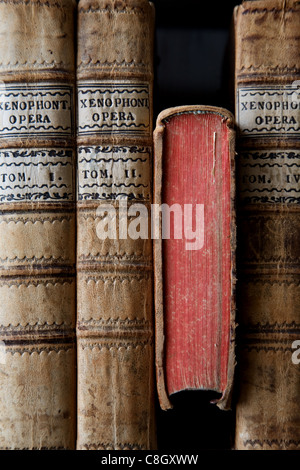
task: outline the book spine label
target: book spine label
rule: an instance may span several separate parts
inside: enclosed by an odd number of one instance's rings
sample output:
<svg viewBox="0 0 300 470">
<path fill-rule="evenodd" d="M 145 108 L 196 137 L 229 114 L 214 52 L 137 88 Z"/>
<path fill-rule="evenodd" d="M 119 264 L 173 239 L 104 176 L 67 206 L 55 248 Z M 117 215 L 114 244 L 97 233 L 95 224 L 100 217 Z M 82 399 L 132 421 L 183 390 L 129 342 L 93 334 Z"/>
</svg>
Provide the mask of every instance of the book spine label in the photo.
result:
<svg viewBox="0 0 300 470">
<path fill-rule="evenodd" d="M 238 177 L 239 197 L 241 204 L 245 205 L 260 203 L 279 203 L 300 204 L 299 190 L 300 174 L 300 154 L 299 149 L 295 148 L 279 150 L 275 148 L 266 149 L 258 147 L 254 150 L 241 151 L 239 155 L 239 173 Z"/>
<path fill-rule="evenodd" d="M 109 145 L 107 146 L 97 146 L 79 147 L 78 152 L 79 156 L 78 163 L 78 200 L 113 200 L 125 197 L 130 200 L 143 201 L 150 201 L 150 176 L 151 167 L 150 163 L 151 153 L 151 147 L 122 145 L 114 146 Z"/>
<path fill-rule="evenodd" d="M 140 135 L 143 136 L 149 136 L 151 127 L 150 122 L 151 115 L 149 83 L 115 82 L 104 81 L 97 83 L 81 83 L 78 87 L 78 105 L 79 113 L 78 136 L 90 135 L 97 132 L 102 135 L 109 134 L 120 134 L 132 136 Z"/>
<path fill-rule="evenodd" d="M 29 148 L 10 149 L 9 148 L 0 150 L 0 202 L 13 202 L 32 201 L 36 202 L 65 201 L 74 202 L 74 170 L 73 165 L 74 153 L 72 148 L 55 148 L 51 149 L 43 148 Z"/>
<path fill-rule="evenodd" d="M 0 86 L 0 109 L 1 113 L 0 132 L 0 139 L 14 138 L 18 137 L 45 138 L 65 137 L 69 138 L 74 136 L 73 108 L 74 110 L 73 95 L 74 91 L 72 86 L 63 84 L 37 83 L 39 84 L 21 83 L 15 83 L 11 84 L 3 83 Z"/>
<path fill-rule="evenodd" d="M 243 137 L 257 138 L 266 137 L 273 138 L 277 136 L 286 137 L 297 137 L 300 129 L 300 101 L 298 95 L 296 84 L 287 84 L 283 85 L 278 85 L 266 86 L 262 85 L 250 86 L 239 86 L 237 90 L 237 121 L 240 135 Z"/>
</svg>

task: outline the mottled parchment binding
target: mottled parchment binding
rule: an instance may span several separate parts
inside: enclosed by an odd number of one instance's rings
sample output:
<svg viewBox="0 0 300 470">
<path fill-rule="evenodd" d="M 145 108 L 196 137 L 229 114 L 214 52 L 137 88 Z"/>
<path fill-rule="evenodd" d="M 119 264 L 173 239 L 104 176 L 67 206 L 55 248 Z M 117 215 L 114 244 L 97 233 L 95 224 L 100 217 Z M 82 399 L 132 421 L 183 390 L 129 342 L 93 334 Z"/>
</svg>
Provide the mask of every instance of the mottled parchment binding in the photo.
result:
<svg viewBox="0 0 300 470">
<path fill-rule="evenodd" d="M 74 36 L 75 2 L 68 0 L 31 0 L 27 2 L 13 1 L 0 3 L 0 35 L 1 39 L 0 60 L 0 318 L 0 449 L 75 449 L 75 385 L 75 214 L 74 169 L 75 132 L 74 121 Z"/>
<path fill-rule="evenodd" d="M 151 192 L 153 49 L 154 6 L 146 0 L 117 1 L 113 0 L 81 0 L 78 6 L 78 54 L 77 87 L 78 123 L 77 136 L 78 158 L 77 215 L 77 254 L 78 288 L 77 292 L 78 412 L 77 448 L 95 450 L 152 449 L 155 445 L 153 406 L 154 402 L 152 280 L 152 248 L 151 237 L 133 239 L 117 229 L 115 236 L 105 238 L 101 224 L 107 211 L 120 218 L 120 206 L 123 202 L 129 210 L 137 203 L 141 204 L 150 216 Z M 132 215 L 127 220 L 129 225 L 136 217 Z"/>
<path fill-rule="evenodd" d="M 276 0 L 260 1 L 247 1 L 237 8 L 234 13 L 236 54 L 235 70 L 237 130 L 238 134 L 238 178 L 239 220 L 238 241 L 240 260 L 238 277 L 239 283 L 238 321 L 239 325 L 239 353 L 238 357 L 240 384 L 236 409 L 236 449 L 293 450 L 300 448 L 300 410 L 298 397 L 300 389 L 300 368 L 294 357 L 296 342 L 300 337 L 300 300 L 299 241 L 300 233 L 299 214 L 300 190 L 299 165 L 300 147 L 299 134 L 300 114 L 299 85 L 300 71 L 299 50 L 300 4 L 293 0 L 282 1 Z"/>
</svg>

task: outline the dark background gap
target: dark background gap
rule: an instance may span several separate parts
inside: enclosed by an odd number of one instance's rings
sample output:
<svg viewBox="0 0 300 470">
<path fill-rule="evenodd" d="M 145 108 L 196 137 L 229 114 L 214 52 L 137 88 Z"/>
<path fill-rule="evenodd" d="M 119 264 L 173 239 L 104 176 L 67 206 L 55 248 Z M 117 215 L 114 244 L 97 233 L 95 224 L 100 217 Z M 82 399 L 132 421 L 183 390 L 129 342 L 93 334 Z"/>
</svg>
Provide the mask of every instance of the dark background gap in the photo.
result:
<svg viewBox="0 0 300 470">
<path fill-rule="evenodd" d="M 229 44 L 231 23 L 234 6 L 240 2 L 229 1 L 216 3 L 191 0 L 186 2 L 175 0 L 153 0 L 156 11 L 154 108 L 154 127 L 157 116 L 163 109 L 176 106 L 192 104 L 200 104 L 224 107 L 233 112 L 232 99 L 229 86 L 230 70 L 230 63 L 232 59 L 232 51 Z M 157 402 L 157 423 L 158 449 L 179 451 L 206 450 L 230 450 L 233 444 L 234 422 L 234 406 L 232 411 L 222 411 L 210 401 L 218 396 L 213 392 L 201 391 L 185 391 L 172 396 L 173 410 L 161 411 Z"/>
</svg>

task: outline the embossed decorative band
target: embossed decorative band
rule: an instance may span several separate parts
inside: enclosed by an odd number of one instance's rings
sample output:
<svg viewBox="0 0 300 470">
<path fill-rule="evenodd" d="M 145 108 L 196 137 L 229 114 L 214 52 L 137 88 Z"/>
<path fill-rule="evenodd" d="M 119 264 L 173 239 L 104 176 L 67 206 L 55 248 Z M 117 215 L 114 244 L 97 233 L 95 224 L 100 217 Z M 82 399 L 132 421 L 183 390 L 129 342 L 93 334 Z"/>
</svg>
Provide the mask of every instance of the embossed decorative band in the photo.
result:
<svg viewBox="0 0 300 470">
<path fill-rule="evenodd" d="M 273 148 L 267 150 L 258 148 L 253 151 L 248 151 L 240 152 L 239 185 L 239 198 L 244 204 L 255 203 L 279 203 L 300 204 L 300 153 L 298 149 L 280 150 Z"/>
</svg>

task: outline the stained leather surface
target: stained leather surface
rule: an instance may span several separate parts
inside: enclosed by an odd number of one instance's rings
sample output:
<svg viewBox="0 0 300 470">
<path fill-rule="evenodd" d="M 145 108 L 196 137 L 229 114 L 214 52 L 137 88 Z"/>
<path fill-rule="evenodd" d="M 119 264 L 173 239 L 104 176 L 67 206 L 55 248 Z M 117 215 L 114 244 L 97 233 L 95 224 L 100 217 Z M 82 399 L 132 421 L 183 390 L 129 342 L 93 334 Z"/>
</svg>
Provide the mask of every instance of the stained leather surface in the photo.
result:
<svg viewBox="0 0 300 470">
<path fill-rule="evenodd" d="M 74 36 L 75 2 L 58 0 L 21 2 L 13 1 L 0 3 L 1 23 L 0 27 L 1 47 L 0 56 L 1 110 L 0 153 L 2 176 L 0 202 L 0 295 L 1 299 L 0 314 L 1 366 L 0 381 L 0 448 L 5 449 L 75 449 L 75 414 L 76 384 L 75 367 L 75 239 L 74 156 L 75 152 L 73 107 L 65 110 L 68 124 L 64 123 L 57 102 L 74 103 Z"/>
<path fill-rule="evenodd" d="M 291 98 L 293 91 L 291 87 L 300 74 L 299 40 L 300 12 L 298 1 L 266 1 L 244 2 L 235 10 L 236 91 L 253 102 L 252 108 L 268 103 L 269 110 L 265 109 L 256 115 L 248 113 L 249 121 L 256 124 L 240 131 L 238 143 L 239 189 L 239 231 L 238 240 L 240 265 L 239 282 L 239 345 L 238 366 L 240 374 L 238 400 L 236 406 L 236 449 L 288 450 L 300 449 L 300 411 L 299 406 L 300 372 L 299 365 L 294 363 L 292 359 L 294 341 L 299 339 L 300 296 L 299 273 L 299 181 L 294 178 L 299 160 L 299 112 Z"/>
<path fill-rule="evenodd" d="M 152 141 L 153 24 L 154 16 L 152 5 L 143 0 L 119 1 L 84 1 L 78 5 L 78 69 L 77 74 L 79 91 L 78 108 L 79 123 L 78 144 L 78 168 L 80 183 L 78 191 L 77 231 L 78 301 L 77 333 L 78 355 L 78 449 L 152 449 L 155 445 L 154 412 L 154 385 L 152 273 L 152 247 L 151 238 L 142 239 L 122 238 L 118 229 L 115 238 L 101 239 L 98 229 L 104 214 L 98 214 L 108 203 L 119 221 L 119 202 L 122 197 L 129 207 L 140 201 L 150 216 L 151 191 Z M 100 173 L 85 173 L 89 166 Z M 101 100 L 105 100 L 104 109 L 97 105 Z M 136 100 L 141 97 L 139 110 Z M 128 224 L 134 219 L 129 217 Z M 131 99 L 132 109 L 128 104 Z"/>
</svg>

